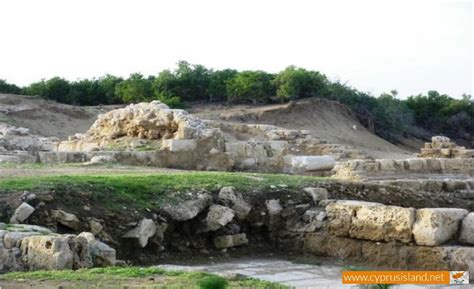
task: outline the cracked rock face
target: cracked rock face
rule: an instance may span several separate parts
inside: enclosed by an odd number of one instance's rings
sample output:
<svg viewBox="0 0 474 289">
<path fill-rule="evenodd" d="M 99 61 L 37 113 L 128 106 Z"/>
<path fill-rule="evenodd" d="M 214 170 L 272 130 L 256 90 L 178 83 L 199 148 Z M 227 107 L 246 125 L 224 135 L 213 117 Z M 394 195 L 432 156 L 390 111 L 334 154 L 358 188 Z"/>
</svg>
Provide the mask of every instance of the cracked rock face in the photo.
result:
<svg viewBox="0 0 474 289">
<path fill-rule="evenodd" d="M 157 227 L 153 220 L 149 219 L 143 219 L 138 225 L 138 226 L 126 233 L 123 237 L 124 238 L 128 238 L 137 239 L 139 245 L 143 248 L 148 244 L 148 240 L 157 232 Z"/>
<path fill-rule="evenodd" d="M 468 213 L 468 211 L 464 209 L 450 208 L 425 208 L 423 209 L 418 209 L 416 213 L 416 221 L 413 227 L 413 233 L 415 241 L 418 245 L 433 246 L 441 245 L 452 238 L 457 233 L 460 223 Z"/>
<path fill-rule="evenodd" d="M 113 110 L 99 116 L 95 122 L 83 137 L 93 139 L 114 139 L 126 136 L 152 140 L 171 139 L 195 139 L 204 136 L 207 125 L 198 118 L 193 116 L 185 111 L 178 109 L 171 109 L 166 105 L 158 101 L 153 101 L 149 103 L 144 102 L 142 103 L 128 105 L 127 107 Z"/>
<path fill-rule="evenodd" d="M 211 205 L 212 201 L 212 197 L 209 194 L 205 193 L 204 194 L 200 194 L 194 199 L 175 204 L 166 204 L 165 206 L 161 207 L 161 211 L 168 217 L 173 220 L 178 221 L 184 221 L 192 219 L 198 215 L 201 212 Z"/>
<path fill-rule="evenodd" d="M 209 209 L 209 211 L 205 220 L 205 226 L 204 231 L 215 231 L 226 225 L 230 222 L 231 222 L 234 217 L 235 214 L 234 214 L 233 210 L 227 207 L 219 205 L 212 205 Z"/>
</svg>

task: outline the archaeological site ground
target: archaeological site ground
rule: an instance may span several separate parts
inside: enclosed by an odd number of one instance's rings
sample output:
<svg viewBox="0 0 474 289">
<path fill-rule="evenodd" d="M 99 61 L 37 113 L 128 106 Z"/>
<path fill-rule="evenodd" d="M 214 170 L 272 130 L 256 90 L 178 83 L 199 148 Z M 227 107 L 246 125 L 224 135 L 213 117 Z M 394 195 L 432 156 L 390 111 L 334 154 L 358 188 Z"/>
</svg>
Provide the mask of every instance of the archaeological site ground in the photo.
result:
<svg viewBox="0 0 474 289">
<path fill-rule="evenodd" d="M 468 271 L 474 279 L 474 151 L 443 136 L 433 136 L 428 140 L 413 139 L 403 144 L 394 144 L 378 136 L 358 121 L 351 109 L 341 103 L 325 99 L 309 98 L 282 104 L 233 105 L 210 103 L 195 103 L 183 109 L 173 109 L 157 100 L 126 105 L 72 106 L 30 96 L 0 94 L 0 273 L 0 288 L 224 288 L 225 283 L 231 288 L 360 288 L 341 284 L 341 270 L 433 270 Z M 420 285 L 405 288 L 425 288 Z"/>
</svg>

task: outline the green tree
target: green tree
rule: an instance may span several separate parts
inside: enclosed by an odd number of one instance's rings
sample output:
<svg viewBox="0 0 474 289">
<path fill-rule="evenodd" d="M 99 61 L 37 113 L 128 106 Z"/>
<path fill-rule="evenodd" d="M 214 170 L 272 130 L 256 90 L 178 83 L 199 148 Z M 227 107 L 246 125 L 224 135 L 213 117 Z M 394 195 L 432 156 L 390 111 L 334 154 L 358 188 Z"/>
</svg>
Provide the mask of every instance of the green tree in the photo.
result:
<svg viewBox="0 0 474 289">
<path fill-rule="evenodd" d="M 266 103 L 270 101 L 271 96 L 275 95 L 275 88 L 273 84 L 274 75 L 261 71 L 243 71 L 238 74 L 227 82 L 227 93 L 229 102 L 235 102 Z"/>
<path fill-rule="evenodd" d="M 326 77 L 318 72 L 314 71 L 308 71 L 302 68 L 297 68 L 294 66 L 289 66 L 277 75 L 274 81 L 277 90 L 276 92 L 278 97 L 283 101 L 291 100 L 301 98 L 305 98 L 318 96 L 323 97 L 327 95 L 328 91 L 328 86 L 327 88 L 328 81 Z"/>
<path fill-rule="evenodd" d="M 116 86 L 124 80 L 120 77 L 118 77 L 108 74 L 98 79 L 98 83 L 100 90 L 101 94 L 103 95 L 104 99 L 101 103 L 108 104 L 118 104 L 123 102 L 121 98 L 116 93 Z"/>
<path fill-rule="evenodd" d="M 397 92 L 392 90 L 390 94 L 384 93 L 379 96 L 377 100 L 377 105 L 373 112 L 375 121 L 375 130 L 378 135 L 390 140 L 395 141 L 405 134 L 409 133 L 414 123 L 413 111 L 409 109 L 405 103 L 396 98 Z"/>
<path fill-rule="evenodd" d="M 23 90 L 25 93 L 31 95 L 36 95 L 59 102 L 64 103 L 71 103 L 74 101 L 71 99 L 70 92 L 71 86 L 69 82 L 62 78 L 58 77 L 54 77 L 48 80 L 43 80 L 31 84 Z"/>
<path fill-rule="evenodd" d="M 115 93 L 124 103 L 128 103 L 146 101 L 152 99 L 154 94 L 153 93 L 152 86 L 153 78 L 144 78 L 142 74 L 138 73 L 133 73 L 135 74 L 131 74 L 129 78 L 117 84 Z"/>
<path fill-rule="evenodd" d="M 208 89 L 209 101 L 224 101 L 228 98 L 227 91 L 227 84 L 232 78 L 236 76 L 238 72 L 232 69 L 226 69 L 224 70 L 220 70 L 212 72 L 210 76 L 209 85 Z"/>
<path fill-rule="evenodd" d="M 16 84 L 11 84 L 2 79 L 0 79 L 0 93 L 15 94 L 21 94 L 21 88 L 15 85 Z"/>
</svg>

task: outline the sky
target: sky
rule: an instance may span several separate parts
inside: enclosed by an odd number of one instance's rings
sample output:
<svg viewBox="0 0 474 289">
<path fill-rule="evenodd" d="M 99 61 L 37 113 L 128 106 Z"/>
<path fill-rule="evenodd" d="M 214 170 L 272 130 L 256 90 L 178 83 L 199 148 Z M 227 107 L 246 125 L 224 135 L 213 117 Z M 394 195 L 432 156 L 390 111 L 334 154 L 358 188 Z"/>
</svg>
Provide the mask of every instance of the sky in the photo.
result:
<svg viewBox="0 0 474 289">
<path fill-rule="evenodd" d="M 0 5 L 0 78 L 19 85 L 25 85 L 43 78 L 60 76 L 70 80 L 97 77 L 108 73 L 123 76 L 138 72 L 149 75 L 168 68 L 174 69 L 179 59 L 216 69 L 231 68 L 241 70 L 263 70 L 276 73 L 290 64 L 322 72 L 332 80 L 337 80 L 374 95 L 397 89 L 401 98 L 433 90 L 458 98 L 464 93 L 472 94 L 472 3 L 468 1 L 397 1 L 237 0 L 52 0 L 1 0 Z"/>
</svg>

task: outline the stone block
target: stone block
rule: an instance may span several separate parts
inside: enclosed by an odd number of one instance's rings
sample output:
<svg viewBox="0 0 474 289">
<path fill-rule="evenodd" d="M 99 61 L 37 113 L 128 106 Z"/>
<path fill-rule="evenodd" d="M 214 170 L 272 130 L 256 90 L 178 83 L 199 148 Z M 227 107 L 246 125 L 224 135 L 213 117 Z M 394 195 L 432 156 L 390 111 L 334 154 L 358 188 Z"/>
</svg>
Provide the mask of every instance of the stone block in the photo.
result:
<svg viewBox="0 0 474 289">
<path fill-rule="evenodd" d="M 463 209 L 449 208 L 425 208 L 416 210 L 416 220 L 413 226 L 413 233 L 415 241 L 418 245 L 433 246 L 440 245 L 453 238 L 456 233 L 457 233 L 461 220 L 467 215 L 468 211 Z"/>
</svg>

